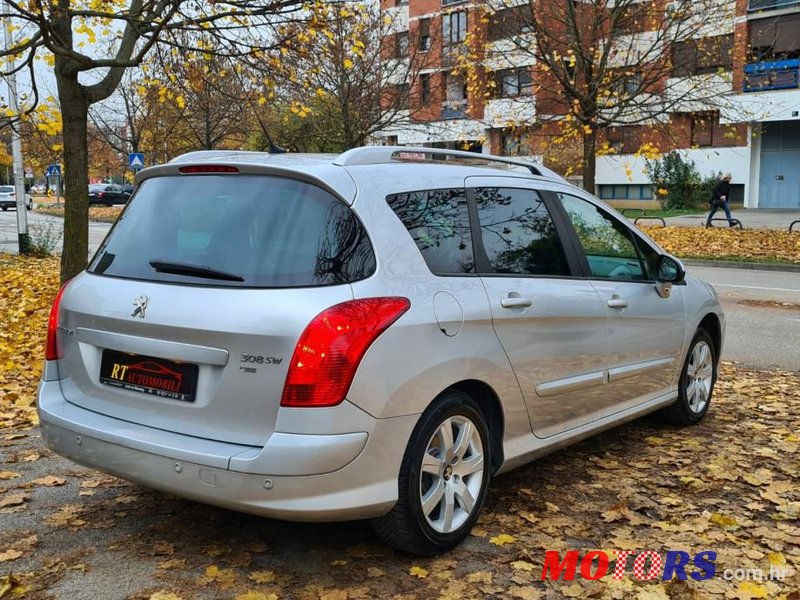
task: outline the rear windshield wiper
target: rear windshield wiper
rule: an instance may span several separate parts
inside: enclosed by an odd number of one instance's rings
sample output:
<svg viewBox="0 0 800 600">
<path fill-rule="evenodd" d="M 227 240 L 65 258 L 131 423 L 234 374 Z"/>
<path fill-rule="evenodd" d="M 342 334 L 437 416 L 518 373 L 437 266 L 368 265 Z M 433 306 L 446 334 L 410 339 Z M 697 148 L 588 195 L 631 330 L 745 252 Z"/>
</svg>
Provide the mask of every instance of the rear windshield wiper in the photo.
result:
<svg viewBox="0 0 800 600">
<path fill-rule="evenodd" d="M 208 266 L 165 261 L 157 259 L 155 259 L 148 262 L 157 272 L 179 275 L 202 277 L 210 279 L 230 281 L 244 282 L 244 277 L 240 275 L 218 270 Z"/>
</svg>

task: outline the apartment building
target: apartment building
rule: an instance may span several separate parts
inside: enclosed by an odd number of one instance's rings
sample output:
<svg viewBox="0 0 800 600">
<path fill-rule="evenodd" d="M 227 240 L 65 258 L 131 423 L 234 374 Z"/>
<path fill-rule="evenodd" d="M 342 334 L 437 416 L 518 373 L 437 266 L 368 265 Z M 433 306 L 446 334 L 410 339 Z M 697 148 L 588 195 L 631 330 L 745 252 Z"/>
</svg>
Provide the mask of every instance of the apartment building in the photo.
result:
<svg viewBox="0 0 800 600">
<path fill-rule="evenodd" d="M 667 112 L 633 125 L 618 123 L 601 129 L 597 145 L 605 148 L 596 159 L 596 194 L 621 206 L 647 206 L 655 197 L 644 169 L 645 159 L 637 153 L 644 144 L 653 144 L 663 151 L 677 149 L 705 175 L 723 171 L 733 174 L 733 199 L 750 208 L 800 208 L 800 0 L 718 0 L 721 18 L 709 19 L 708 27 L 698 27 L 691 38 L 670 45 L 671 69 L 663 89 L 680 91 L 702 79 L 723 102 L 708 104 L 693 102 L 674 103 Z M 453 0 L 382 0 L 382 9 L 391 28 L 384 59 L 388 61 L 415 61 L 420 67 L 411 81 L 393 82 L 410 88 L 407 122 L 383 132 L 383 143 L 455 148 L 542 160 L 563 173 L 571 165 L 573 178 L 580 179 L 578 144 L 555 146 L 547 142 L 558 134 L 557 123 L 564 113 L 557 86 L 550 85 L 532 53 L 519 51 L 533 36 L 520 12 L 528 0 L 486 0 L 503 2 L 487 19 L 483 3 Z M 481 49 L 479 59 L 487 70 L 483 87 L 492 93 L 476 93 L 461 74 L 452 74 L 468 46 Z M 647 36 L 648 31 L 633 31 L 631 35 Z"/>
</svg>

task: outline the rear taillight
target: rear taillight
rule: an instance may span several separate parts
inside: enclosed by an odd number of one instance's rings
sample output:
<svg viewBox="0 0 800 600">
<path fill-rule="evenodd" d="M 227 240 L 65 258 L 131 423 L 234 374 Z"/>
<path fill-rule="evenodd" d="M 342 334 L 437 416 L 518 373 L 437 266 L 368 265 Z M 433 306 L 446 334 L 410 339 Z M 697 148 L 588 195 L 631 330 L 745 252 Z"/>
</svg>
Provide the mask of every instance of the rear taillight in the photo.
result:
<svg viewBox="0 0 800 600">
<path fill-rule="evenodd" d="M 100 198 L 103 198 L 104 196 L 104 192 L 98 192 L 97 196 Z"/>
<path fill-rule="evenodd" d="M 410 300 L 402 297 L 379 297 L 348 301 L 328 308 L 314 318 L 303 332 L 294 351 L 283 392 L 280 406 L 291 407 L 328 407 L 338 405 L 345 398 L 361 359 L 374 340 L 410 308 Z"/>
<path fill-rule="evenodd" d="M 65 282 L 61 287 L 54 300 L 49 317 L 45 353 L 45 360 L 50 361 L 57 360 L 63 357 L 57 340 L 57 336 L 58 320 L 60 305 L 64 292 L 69 282 Z"/>
</svg>

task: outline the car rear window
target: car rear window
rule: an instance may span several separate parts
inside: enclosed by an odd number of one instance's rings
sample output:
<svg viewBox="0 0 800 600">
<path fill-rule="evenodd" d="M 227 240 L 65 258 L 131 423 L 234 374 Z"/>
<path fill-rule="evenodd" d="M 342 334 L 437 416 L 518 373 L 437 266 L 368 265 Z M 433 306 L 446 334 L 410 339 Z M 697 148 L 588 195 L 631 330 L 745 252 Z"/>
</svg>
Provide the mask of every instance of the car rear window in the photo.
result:
<svg viewBox="0 0 800 600">
<path fill-rule="evenodd" d="M 368 277 L 375 271 L 375 258 L 364 228 L 348 206 L 328 192 L 308 183 L 281 177 L 250 175 L 185 175 L 152 178 L 144 181 L 90 264 L 89 271 L 98 274 L 144 280 L 219 286 L 254 287 L 295 287 L 333 285 L 355 281 Z"/>
</svg>

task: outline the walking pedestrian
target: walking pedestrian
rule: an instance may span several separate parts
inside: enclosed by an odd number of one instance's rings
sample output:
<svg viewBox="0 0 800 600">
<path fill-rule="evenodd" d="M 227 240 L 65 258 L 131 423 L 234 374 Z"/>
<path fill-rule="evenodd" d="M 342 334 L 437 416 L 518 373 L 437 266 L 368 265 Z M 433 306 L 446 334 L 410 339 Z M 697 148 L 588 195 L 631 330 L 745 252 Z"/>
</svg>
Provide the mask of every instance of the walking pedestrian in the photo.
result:
<svg viewBox="0 0 800 600">
<path fill-rule="evenodd" d="M 729 226 L 733 226 L 734 220 L 732 219 L 729 207 L 730 187 L 730 182 L 733 176 L 728 173 L 723 176 L 721 180 L 714 189 L 711 197 L 709 201 L 711 206 L 709 214 L 706 223 L 706 227 L 713 227 L 711 222 L 714 215 L 719 208 L 723 209 L 726 217 L 728 220 Z"/>
</svg>

